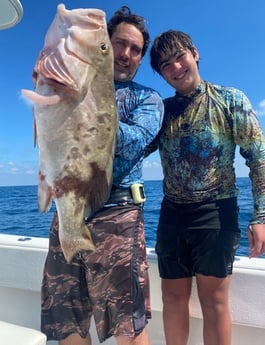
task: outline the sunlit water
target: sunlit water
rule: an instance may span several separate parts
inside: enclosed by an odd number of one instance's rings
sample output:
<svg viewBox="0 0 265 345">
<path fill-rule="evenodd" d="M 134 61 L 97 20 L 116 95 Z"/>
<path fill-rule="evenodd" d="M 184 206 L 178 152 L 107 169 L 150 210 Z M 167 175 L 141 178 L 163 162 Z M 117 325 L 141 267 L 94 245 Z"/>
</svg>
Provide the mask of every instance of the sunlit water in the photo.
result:
<svg viewBox="0 0 265 345">
<path fill-rule="evenodd" d="M 1 219 L 0 228 L 0 233 L 39 237 L 48 237 L 50 224 L 54 210 L 54 204 L 48 213 L 42 214 L 38 211 L 37 196 L 37 186 L 21 186 L 15 187 L 0 187 L 0 215 Z M 159 214 L 160 205 L 162 198 L 162 181 L 145 181 L 145 189 L 147 200 L 144 207 L 145 221 L 145 228 L 147 244 L 148 247 L 153 247 L 155 243 L 155 237 Z M 248 255 L 248 242 L 246 234 L 246 228 L 252 213 L 252 204 L 251 185 L 248 178 L 238 178 L 237 183 L 240 190 L 238 201 L 240 212 L 239 216 L 241 232 L 241 244 L 236 255 Z"/>
</svg>

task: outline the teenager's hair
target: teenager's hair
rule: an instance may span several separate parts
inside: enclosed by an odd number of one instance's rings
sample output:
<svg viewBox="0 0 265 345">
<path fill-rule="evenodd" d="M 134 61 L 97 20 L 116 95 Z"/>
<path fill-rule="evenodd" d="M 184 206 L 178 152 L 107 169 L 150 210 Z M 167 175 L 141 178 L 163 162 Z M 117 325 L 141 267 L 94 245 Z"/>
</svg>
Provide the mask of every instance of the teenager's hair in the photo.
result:
<svg viewBox="0 0 265 345">
<path fill-rule="evenodd" d="M 144 43 L 142 51 L 142 57 L 144 56 L 146 52 L 150 42 L 150 36 L 147 29 L 145 25 L 146 20 L 143 17 L 133 14 L 130 9 L 126 6 L 122 6 L 119 10 L 115 12 L 108 22 L 107 27 L 108 27 L 108 31 L 110 38 L 111 38 L 116 29 L 119 24 L 124 22 L 130 24 L 134 25 L 142 34 Z"/>
<path fill-rule="evenodd" d="M 165 57 L 165 56 L 169 56 L 173 53 L 179 51 L 183 49 L 190 50 L 194 56 L 194 46 L 191 37 L 187 34 L 180 31 L 170 30 L 161 34 L 155 39 L 151 48 L 150 55 L 150 61 L 152 69 L 159 73 L 160 73 L 160 67 L 161 59 Z"/>
</svg>

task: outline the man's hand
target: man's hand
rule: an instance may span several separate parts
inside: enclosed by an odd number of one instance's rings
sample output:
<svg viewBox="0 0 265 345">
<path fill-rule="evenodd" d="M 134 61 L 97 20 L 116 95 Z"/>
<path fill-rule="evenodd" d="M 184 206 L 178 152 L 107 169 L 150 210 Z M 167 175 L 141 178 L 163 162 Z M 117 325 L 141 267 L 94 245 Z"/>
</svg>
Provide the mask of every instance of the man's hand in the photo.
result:
<svg viewBox="0 0 265 345">
<path fill-rule="evenodd" d="M 250 250 L 249 258 L 260 256 L 264 253 L 265 253 L 265 224 L 253 224 L 249 226 L 247 230 L 247 234 L 249 242 L 249 246 Z"/>
</svg>

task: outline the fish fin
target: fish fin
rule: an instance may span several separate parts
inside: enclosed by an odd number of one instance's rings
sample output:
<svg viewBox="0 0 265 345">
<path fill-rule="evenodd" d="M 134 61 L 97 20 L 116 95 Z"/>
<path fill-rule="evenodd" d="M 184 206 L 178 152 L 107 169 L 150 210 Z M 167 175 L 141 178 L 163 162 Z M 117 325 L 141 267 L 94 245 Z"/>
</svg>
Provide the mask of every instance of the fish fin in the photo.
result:
<svg viewBox="0 0 265 345">
<path fill-rule="evenodd" d="M 70 242 L 63 240 L 61 241 L 61 245 L 65 258 L 68 263 L 70 263 L 75 254 L 80 251 L 84 250 L 95 251 L 96 248 L 93 241 L 89 228 L 85 225 L 82 233 L 82 237 L 78 239 L 79 240 L 74 239 Z"/>
<path fill-rule="evenodd" d="M 39 94 L 35 92 L 30 90 L 22 89 L 21 92 L 24 97 L 28 100 L 34 103 L 36 103 L 42 105 L 51 105 L 58 104 L 61 100 L 61 99 L 58 95 L 54 95 L 44 96 Z"/>
<path fill-rule="evenodd" d="M 36 120 L 34 116 L 33 130 L 34 132 L 34 147 L 36 147 L 37 141 L 37 131 Z"/>
<path fill-rule="evenodd" d="M 40 171 L 39 173 L 39 177 L 38 192 L 38 207 L 40 212 L 44 213 L 48 211 L 49 211 L 50 208 L 52 203 L 52 199 L 53 195 L 51 186 L 48 185 L 45 179 L 45 176 L 42 175 Z"/>
</svg>

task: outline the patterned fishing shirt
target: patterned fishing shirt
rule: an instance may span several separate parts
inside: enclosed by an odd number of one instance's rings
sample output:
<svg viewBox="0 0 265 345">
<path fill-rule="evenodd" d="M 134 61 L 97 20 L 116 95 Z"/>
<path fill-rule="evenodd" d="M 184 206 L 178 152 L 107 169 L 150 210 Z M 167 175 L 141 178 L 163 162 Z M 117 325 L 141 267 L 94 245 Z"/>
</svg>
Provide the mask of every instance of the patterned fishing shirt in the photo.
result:
<svg viewBox="0 0 265 345">
<path fill-rule="evenodd" d="M 242 92 L 234 88 L 218 86 L 202 81 L 193 93 L 187 97 L 181 95 L 177 93 L 172 97 L 165 99 L 165 118 L 161 135 L 157 142 L 161 158 L 164 175 L 163 187 L 165 195 L 172 201 L 178 203 L 190 203 L 234 197 L 238 195 L 238 190 L 235 183 L 236 179 L 234 168 L 234 162 L 236 146 L 240 147 L 240 152 L 249 168 L 254 200 L 254 211 L 252 223 L 265 223 L 265 140 L 259 123 L 248 99 Z"/>
<path fill-rule="evenodd" d="M 113 176 L 113 185 L 120 188 L 124 188 L 128 187 L 133 183 L 143 183 L 142 168 L 145 148 L 156 136 L 161 126 L 163 117 L 164 107 L 162 99 L 157 92 L 152 89 L 131 81 L 122 83 L 115 82 L 116 96 L 116 100 L 119 117 L 119 127 L 117 137 L 117 141 L 114 161 Z"/>
</svg>

